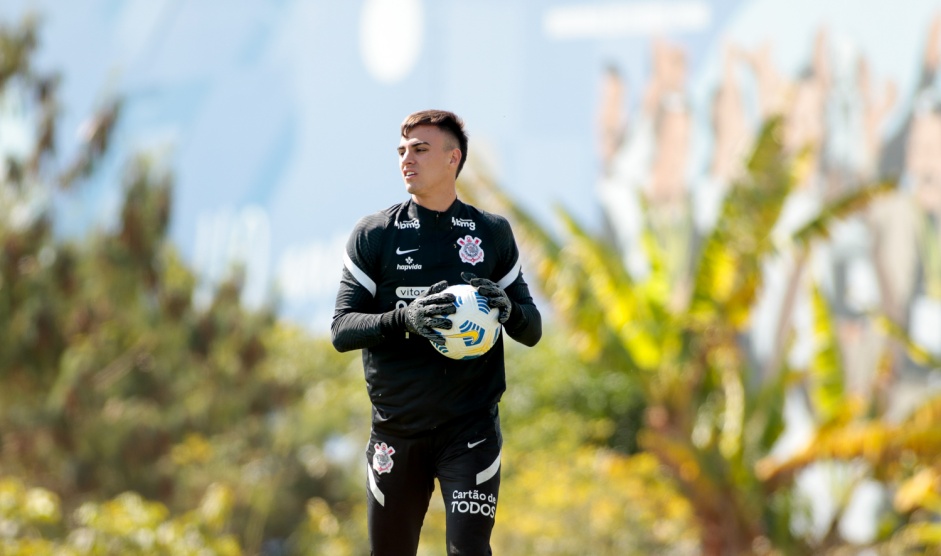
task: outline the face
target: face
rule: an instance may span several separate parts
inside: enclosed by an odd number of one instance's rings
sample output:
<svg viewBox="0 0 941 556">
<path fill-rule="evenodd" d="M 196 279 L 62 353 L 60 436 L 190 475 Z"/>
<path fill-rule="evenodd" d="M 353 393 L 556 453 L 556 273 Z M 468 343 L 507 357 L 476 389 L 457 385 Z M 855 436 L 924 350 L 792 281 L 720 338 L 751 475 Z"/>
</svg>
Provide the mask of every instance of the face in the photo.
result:
<svg viewBox="0 0 941 556">
<path fill-rule="evenodd" d="M 408 192 L 419 197 L 446 191 L 454 187 L 456 172 L 461 154 L 455 140 L 435 126 L 423 125 L 413 128 L 407 137 L 402 137 L 398 149 L 400 170 Z"/>
</svg>

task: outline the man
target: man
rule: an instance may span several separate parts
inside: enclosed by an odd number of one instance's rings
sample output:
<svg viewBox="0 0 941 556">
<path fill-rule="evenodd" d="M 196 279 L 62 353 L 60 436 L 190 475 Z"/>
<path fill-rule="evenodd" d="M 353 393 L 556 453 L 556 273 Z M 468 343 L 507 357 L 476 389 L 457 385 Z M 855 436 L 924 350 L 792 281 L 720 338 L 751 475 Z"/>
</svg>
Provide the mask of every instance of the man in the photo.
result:
<svg viewBox="0 0 941 556">
<path fill-rule="evenodd" d="M 541 318 L 521 273 L 518 250 L 508 221 L 457 200 L 455 183 L 466 159 L 467 140 L 462 121 L 453 113 L 429 109 L 407 116 L 400 129 L 399 168 L 410 199 L 359 220 L 348 241 L 331 330 L 334 346 L 340 351 L 362 349 L 367 388 L 373 407 L 372 431 L 366 453 L 368 477 L 368 524 L 372 554 L 400 556 L 417 553 L 420 530 L 437 477 L 445 504 L 448 554 L 475 555 L 491 554 L 489 541 L 497 509 L 502 441 L 497 406 L 505 387 L 503 335 L 532 347 L 541 338 Z M 451 360 L 437 352 L 430 343 L 443 341 L 433 328 L 449 329 L 450 323 L 443 315 L 454 313 L 454 296 L 441 290 L 465 280 L 499 310 L 504 333 L 489 352 L 473 360 Z M 478 247 L 469 254 L 465 243 Z"/>
</svg>

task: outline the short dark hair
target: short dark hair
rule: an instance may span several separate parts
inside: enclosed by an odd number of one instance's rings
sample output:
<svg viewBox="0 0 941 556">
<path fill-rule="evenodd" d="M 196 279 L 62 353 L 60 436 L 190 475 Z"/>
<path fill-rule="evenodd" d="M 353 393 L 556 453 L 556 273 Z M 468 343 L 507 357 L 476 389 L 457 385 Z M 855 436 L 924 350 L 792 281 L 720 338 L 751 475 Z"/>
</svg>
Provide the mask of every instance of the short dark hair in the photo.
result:
<svg viewBox="0 0 941 556">
<path fill-rule="evenodd" d="M 467 158 L 468 142 L 467 134 L 464 129 L 464 124 L 460 117 L 451 112 L 442 110 L 424 110 L 413 113 L 406 117 L 401 126 L 401 137 L 406 137 L 415 127 L 423 125 L 432 125 L 452 136 L 457 142 L 462 155 L 457 169 L 456 178 L 460 173 Z"/>
</svg>

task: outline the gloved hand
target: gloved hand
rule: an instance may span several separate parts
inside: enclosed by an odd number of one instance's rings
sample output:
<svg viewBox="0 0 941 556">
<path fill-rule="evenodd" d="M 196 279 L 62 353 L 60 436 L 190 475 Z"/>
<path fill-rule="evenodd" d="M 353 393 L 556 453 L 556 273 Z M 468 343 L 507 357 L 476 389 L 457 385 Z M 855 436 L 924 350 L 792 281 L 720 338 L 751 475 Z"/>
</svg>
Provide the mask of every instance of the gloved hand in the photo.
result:
<svg viewBox="0 0 941 556">
<path fill-rule="evenodd" d="M 432 328 L 450 329 L 452 325 L 451 321 L 441 316 L 456 313 L 455 296 L 450 293 L 439 293 L 448 287 L 447 281 L 441 281 L 431 286 L 426 292 L 413 300 L 406 308 L 406 316 L 405 321 L 407 330 L 411 333 L 419 335 L 438 345 L 443 345 L 446 341 L 441 335 L 435 332 Z"/>
<path fill-rule="evenodd" d="M 512 305 L 510 300 L 502 288 L 492 281 L 485 278 L 480 278 L 473 274 L 466 272 L 462 272 L 461 277 L 469 284 L 475 287 L 480 294 L 487 298 L 489 307 L 499 309 L 498 321 L 502 324 L 506 323 L 510 315 L 512 309 Z"/>
</svg>

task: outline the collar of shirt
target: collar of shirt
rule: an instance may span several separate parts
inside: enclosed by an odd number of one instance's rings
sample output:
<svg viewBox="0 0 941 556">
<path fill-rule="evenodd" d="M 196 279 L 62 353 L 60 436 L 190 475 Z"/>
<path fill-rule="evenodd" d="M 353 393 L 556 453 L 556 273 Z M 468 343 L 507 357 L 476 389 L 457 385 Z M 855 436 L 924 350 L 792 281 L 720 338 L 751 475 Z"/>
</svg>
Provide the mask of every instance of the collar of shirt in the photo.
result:
<svg viewBox="0 0 941 556">
<path fill-rule="evenodd" d="M 441 212 L 428 209 L 419 205 L 412 200 L 408 200 L 409 204 L 407 211 L 409 219 L 417 218 L 422 226 L 430 229 L 449 230 L 453 228 L 453 220 L 461 211 L 463 204 L 459 199 L 455 199 L 451 206 L 445 211 Z"/>
</svg>

